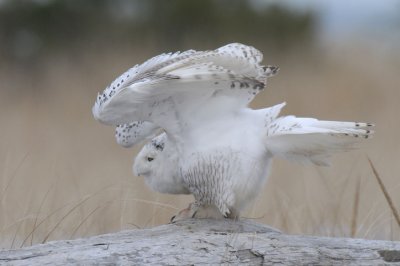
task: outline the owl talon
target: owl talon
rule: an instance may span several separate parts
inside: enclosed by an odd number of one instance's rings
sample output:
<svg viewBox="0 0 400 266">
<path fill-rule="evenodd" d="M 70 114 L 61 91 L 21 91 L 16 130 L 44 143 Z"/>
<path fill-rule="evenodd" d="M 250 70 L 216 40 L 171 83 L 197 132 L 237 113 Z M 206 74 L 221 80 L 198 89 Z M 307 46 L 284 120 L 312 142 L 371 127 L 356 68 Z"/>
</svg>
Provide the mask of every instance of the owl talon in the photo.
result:
<svg viewBox="0 0 400 266">
<path fill-rule="evenodd" d="M 183 220 L 193 218 L 195 218 L 197 211 L 198 207 L 193 203 L 190 203 L 188 207 L 178 212 L 179 213 L 175 215 L 171 218 L 170 222 L 173 223 Z"/>
<path fill-rule="evenodd" d="M 213 205 L 207 205 L 199 206 L 195 203 L 191 203 L 188 207 L 182 210 L 176 215 L 171 218 L 170 222 L 173 223 L 183 220 L 192 218 L 199 219 L 217 219 L 230 218 L 229 213 L 224 215 L 222 215 L 218 208 Z"/>
<path fill-rule="evenodd" d="M 208 219 L 206 218 L 213 219 L 221 219 L 226 218 L 226 216 L 222 214 L 216 206 L 212 205 L 206 205 L 198 207 L 198 208 L 195 215 L 195 218 L 202 219 Z"/>
</svg>

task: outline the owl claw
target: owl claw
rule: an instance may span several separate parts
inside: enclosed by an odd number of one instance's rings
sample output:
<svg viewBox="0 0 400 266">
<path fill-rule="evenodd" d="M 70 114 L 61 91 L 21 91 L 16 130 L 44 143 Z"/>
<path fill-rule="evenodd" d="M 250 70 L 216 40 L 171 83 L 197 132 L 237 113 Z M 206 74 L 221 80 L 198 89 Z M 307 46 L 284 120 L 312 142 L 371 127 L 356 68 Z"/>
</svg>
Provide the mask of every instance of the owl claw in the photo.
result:
<svg viewBox="0 0 400 266">
<path fill-rule="evenodd" d="M 208 218 L 215 219 L 220 219 L 227 218 L 229 217 L 229 213 L 224 215 L 222 215 L 218 208 L 213 205 L 205 205 L 199 206 L 195 203 L 191 203 L 188 207 L 182 210 L 176 215 L 171 218 L 170 222 L 173 223 L 183 220 L 192 218 L 199 219 L 204 219 Z"/>
<path fill-rule="evenodd" d="M 173 216 L 170 220 L 171 223 L 175 223 L 175 222 L 191 218 L 195 218 L 198 208 L 196 204 L 192 203 L 191 202 L 188 207 L 180 211 L 179 212 L 178 214 Z"/>
<path fill-rule="evenodd" d="M 226 215 L 222 214 L 216 206 L 212 205 L 204 205 L 199 207 L 198 207 L 196 211 L 194 219 L 195 218 L 199 218 L 199 219 L 203 218 L 204 219 L 208 218 L 215 219 L 221 219 L 226 218 Z"/>
</svg>

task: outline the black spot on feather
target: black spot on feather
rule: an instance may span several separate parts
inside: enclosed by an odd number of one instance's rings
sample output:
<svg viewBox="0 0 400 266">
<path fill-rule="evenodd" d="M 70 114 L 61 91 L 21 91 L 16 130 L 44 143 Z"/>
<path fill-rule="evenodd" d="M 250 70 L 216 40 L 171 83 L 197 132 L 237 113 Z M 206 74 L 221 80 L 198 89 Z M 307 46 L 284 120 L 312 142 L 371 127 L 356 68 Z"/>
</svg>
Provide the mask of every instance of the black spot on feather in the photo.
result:
<svg viewBox="0 0 400 266">
<path fill-rule="evenodd" d="M 163 151 L 164 147 L 164 143 L 160 141 L 152 140 L 151 144 L 155 147 L 153 148 L 155 148 L 160 151 Z"/>
</svg>

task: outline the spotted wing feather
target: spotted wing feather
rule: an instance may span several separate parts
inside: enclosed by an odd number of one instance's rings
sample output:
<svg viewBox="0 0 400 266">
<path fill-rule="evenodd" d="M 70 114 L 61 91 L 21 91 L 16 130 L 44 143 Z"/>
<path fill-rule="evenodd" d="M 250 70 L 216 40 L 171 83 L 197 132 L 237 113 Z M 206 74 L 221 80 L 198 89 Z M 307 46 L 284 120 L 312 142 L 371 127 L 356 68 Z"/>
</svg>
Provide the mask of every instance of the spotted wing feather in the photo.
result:
<svg viewBox="0 0 400 266">
<path fill-rule="evenodd" d="M 218 104 L 218 108 L 213 107 L 214 113 L 224 113 L 233 109 L 239 109 L 247 105 L 254 97 L 260 91 L 264 88 L 268 77 L 276 73 L 278 68 L 259 65 L 263 55 L 255 48 L 239 44 L 231 44 L 212 51 L 205 51 L 199 52 L 191 50 L 182 53 L 164 54 L 151 59 L 140 65 L 134 67 L 118 78 L 98 97 L 93 109 L 93 113 L 96 119 L 104 123 L 117 125 L 122 124 L 128 124 L 134 121 L 148 121 L 153 123 L 169 132 L 177 135 L 188 120 L 187 114 L 192 114 L 199 110 L 204 110 L 208 108 L 212 98 L 224 97 L 224 101 L 229 97 L 231 104 Z"/>
<path fill-rule="evenodd" d="M 116 126 L 116 130 L 115 135 L 117 143 L 124 147 L 128 148 L 145 140 L 151 139 L 159 133 L 160 129 L 158 126 L 150 122 L 142 121 L 138 121 L 130 123 Z"/>
<path fill-rule="evenodd" d="M 323 121 L 312 118 L 300 118 L 293 116 L 284 116 L 267 120 L 265 127 L 265 141 L 267 150 L 274 155 L 283 158 L 303 162 L 311 162 L 318 165 L 329 165 L 329 160 L 332 154 L 353 149 L 358 140 L 371 137 L 373 133 L 372 124 L 351 122 Z"/>
</svg>

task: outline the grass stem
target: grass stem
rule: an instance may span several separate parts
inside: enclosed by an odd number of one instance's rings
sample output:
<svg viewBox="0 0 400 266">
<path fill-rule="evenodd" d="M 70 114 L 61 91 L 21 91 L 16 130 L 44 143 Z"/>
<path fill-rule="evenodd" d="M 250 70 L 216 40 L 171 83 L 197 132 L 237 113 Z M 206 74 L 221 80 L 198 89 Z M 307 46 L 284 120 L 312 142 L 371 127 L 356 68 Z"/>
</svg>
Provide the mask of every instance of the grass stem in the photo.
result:
<svg viewBox="0 0 400 266">
<path fill-rule="evenodd" d="M 374 165 L 369 157 L 367 157 L 370 165 L 381 189 L 389 206 L 396 221 L 399 227 L 400 227 L 400 216 L 395 206 L 394 205 L 393 201 L 382 180 L 376 169 Z"/>
</svg>

